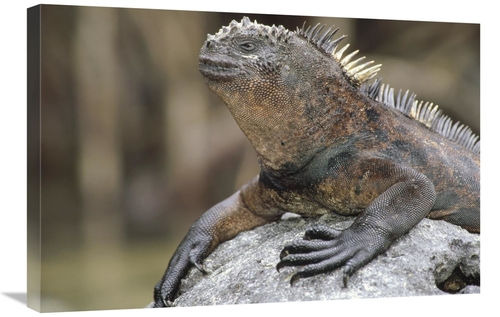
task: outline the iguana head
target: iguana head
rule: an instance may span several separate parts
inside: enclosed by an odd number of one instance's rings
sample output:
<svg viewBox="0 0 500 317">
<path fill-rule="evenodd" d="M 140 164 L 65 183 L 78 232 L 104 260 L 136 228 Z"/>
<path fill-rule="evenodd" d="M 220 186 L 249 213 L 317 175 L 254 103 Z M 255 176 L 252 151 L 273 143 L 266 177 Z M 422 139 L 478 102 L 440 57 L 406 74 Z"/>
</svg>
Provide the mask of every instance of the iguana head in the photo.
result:
<svg viewBox="0 0 500 317">
<path fill-rule="evenodd" d="M 229 26 L 225 26 L 218 31 L 214 36 L 209 34 L 201 50 L 199 67 L 202 74 L 207 78 L 207 82 L 211 88 L 216 88 L 220 86 L 219 82 L 230 81 L 235 81 L 248 79 L 255 80 L 259 74 L 266 76 L 270 73 L 262 74 L 263 71 L 274 71 L 280 63 L 280 58 L 284 55 L 279 51 L 286 49 L 287 45 L 292 33 L 281 26 L 277 27 L 273 26 L 271 27 L 251 22 L 246 16 L 240 23 L 233 20 Z"/>
<path fill-rule="evenodd" d="M 288 87 L 280 86 L 280 82 L 287 77 L 283 73 L 288 69 L 289 43 L 293 33 L 283 27 L 267 26 L 251 22 L 247 17 L 239 23 L 233 20 L 230 25 L 222 28 L 214 35 L 209 35 L 201 50 L 199 61 L 199 69 L 208 87 L 220 97 L 228 106 L 241 128 L 245 131 L 247 125 L 261 114 L 266 116 L 269 121 L 278 116 L 277 107 L 284 107 Z M 263 128 L 267 125 L 266 122 L 252 122 Z"/>
</svg>

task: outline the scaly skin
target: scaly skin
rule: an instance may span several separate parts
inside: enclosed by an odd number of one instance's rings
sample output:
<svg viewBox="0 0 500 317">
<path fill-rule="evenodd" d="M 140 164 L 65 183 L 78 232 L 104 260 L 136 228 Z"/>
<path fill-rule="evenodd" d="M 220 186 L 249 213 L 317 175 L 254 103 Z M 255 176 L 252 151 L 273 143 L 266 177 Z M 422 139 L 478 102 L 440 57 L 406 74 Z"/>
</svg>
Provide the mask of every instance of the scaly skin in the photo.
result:
<svg viewBox="0 0 500 317">
<path fill-rule="evenodd" d="M 303 266 L 295 274 L 291 281 L 343 267 L 344 285 L 354 272 L 388 249 L 393 242 L 413 228 L 424 217 L 442 219 L 463 227 L 472 232 L 479 232 L 479 147 L 470 136 L 461 137 L 462 141 L 454 142 L 444 128 L 428 128 L 423 124 L 436 118 L 415 119 L 409 113 L 384 104 L 370 92 L 361 91 L 360 84 L 373 73 L 349 72 L 330 53 L 340 40 L 332 41 L 333 32 L 303 31 L 291 32 L 281 27 L 269 27 L 252 23 L 245 17 L 241 23 L 233 22 L 214 36 L 209 36 L 201 50 L 199 67 L 208 87 L 225 102 L 241 129 L 255 148 L 261 168 L 260 174 L 229 198 L 210 209 L 193 225 L 173 256 L 163 277 L 155 287 L 155 307 L 172 306 L 181 280 L 192 265 L 204 272 L 202 261 L 216 246 L 241 232 L 278 219 L 287 211 L 306 216 L 317 216 L 330 212 L 357 217 L 351 227 L 339 232 L 324 226 L 312 228 L 306 232 L 304 240 L 296 240 L 284 246 L 277 269 L 287 266 Z M 369 86 L 377 91 L 379 83 Z"/>
</svg>

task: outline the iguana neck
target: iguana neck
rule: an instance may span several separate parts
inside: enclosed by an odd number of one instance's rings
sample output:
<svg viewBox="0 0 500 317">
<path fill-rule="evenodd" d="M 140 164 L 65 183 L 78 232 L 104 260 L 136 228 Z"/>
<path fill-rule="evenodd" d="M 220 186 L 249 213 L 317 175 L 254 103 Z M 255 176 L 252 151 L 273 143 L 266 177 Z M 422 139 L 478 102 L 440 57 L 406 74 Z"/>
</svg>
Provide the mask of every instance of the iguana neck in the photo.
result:
<svg viewBox="0 0 500 317">
<path fill-rule="evenodd" d="M 353 126 L 349 123 L 356 119 L 357 113 L 349 102 L 357 98 L 355 88 L 346 83 L 326 83 L 330 81 L 342 81 L 338 78 L 319 78 L 314 82 L 297 82 L 291 90 L 289 84 L 270 88 L 274 93 L 267 98 L 260 100 L 242 100 L 238 103 L 233 100 L 225 100 L 228 107 L 239 126 L 256 150 L 262 170 L 273 175 L 280 176 L 294 173 L 302 168 L 310 162 L 318 152 L 331 145 L 339 139 Z M 252 111 L 248 111 L 247 106 L 251 103 Z"/>
</svg>

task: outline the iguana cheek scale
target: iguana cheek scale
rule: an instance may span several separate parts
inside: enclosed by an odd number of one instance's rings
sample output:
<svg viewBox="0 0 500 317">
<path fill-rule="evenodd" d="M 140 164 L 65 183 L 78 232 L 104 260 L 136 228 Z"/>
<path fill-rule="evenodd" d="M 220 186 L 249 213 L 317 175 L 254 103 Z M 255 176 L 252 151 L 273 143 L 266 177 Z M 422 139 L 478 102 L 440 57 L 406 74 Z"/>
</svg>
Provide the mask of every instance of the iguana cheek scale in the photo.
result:
<svg viewBox="0 0 500 317">
<path fill-rule="evenodd" d="M 241 22 L 234 21 L 214 35 L 209 35 L 200 52 L 199 68 L 209 89 L 219 96 L 229 109 L 234 118 L 255 149 L 261 169 L 260 174 L 227 199 L 208 210 L 195 222 L 175 252 L 162 279 L 156 285 L 154 295 L 155 307 L 172 306 L 182 278 L 193 265 L 204 272 L 202 261 L 216 246 L 241 232 L 279 219 L 287 211 L 310 217 L 332 212 L 357 217 L 352 225 L 341 232 L 322 225 L 307 230 L 304 238 L 285 244 L 276 268 L 299 266 L 291 281 L 343 267 L 344 286 L 350 276 L 378 255 L 386 251 L 394 241 L 406 233 L 425 217 L 447 220 L 472 232 L 479 232 L 479 169 L 479 140 L 468 127 L 453 122 L 434 105 L 417 101 L 414 94 L 395 92 L 378 79 L 368 84 L 381 67 L 370 62 L 360 63 L 365 57 L 355 58 L 357 50 L 344 56 L 348 46 L 338 49 L 338 44 L 345 36 L 333 39 L 337 29 L 331 28 L 323 32 L 323 26 L 303 27 L 292 32 L 281 26 L 265 26 L 244 17 Z"/>
</svg>

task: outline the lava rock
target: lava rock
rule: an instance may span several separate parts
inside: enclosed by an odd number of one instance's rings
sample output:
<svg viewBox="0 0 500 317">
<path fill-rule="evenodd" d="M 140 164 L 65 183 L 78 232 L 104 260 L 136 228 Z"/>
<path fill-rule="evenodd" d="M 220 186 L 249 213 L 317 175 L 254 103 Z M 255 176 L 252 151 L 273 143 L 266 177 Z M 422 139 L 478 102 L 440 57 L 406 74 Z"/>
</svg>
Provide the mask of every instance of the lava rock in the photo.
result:
<svg viewBox="0 0 500 317">
<path fill-rule="evenodd" d="M 347 289 L 342 287 L 342 269 L 297 280 L 292 287 L 289 280 L 298 268 L 286 267 L 277 272 L 276 265 L 279 261 L 279 254 L 286 243 L 302 237 L 306 229 L 315 224 L 327 224 L 338 229 L 348 228 L 353 220 L 349 218 L 332 215 L 325 215 L 317 219 L 307 219 L 291 216 L 285 217 L 280 221 L 259 227 L 253 230 L 241 233 L 235 238 L 220 245 L 206 259 L 204 263 L 209 274 L 204 275 L 193 267 L 182 282 L 178 298 L 174 301 L 174 306 L 192 306 L 320 300 L 414 296 L 449 294 L 439 288 L 452 274 L 458 268 L 462 276 L 477 282 L 457 291 L 458 294 L 479 293 L 480 255 L 480 237 L 447 222 L 424 219 L 406 235 L 397 240 L 390 248 L 351 276 Z"/>
</svg>

